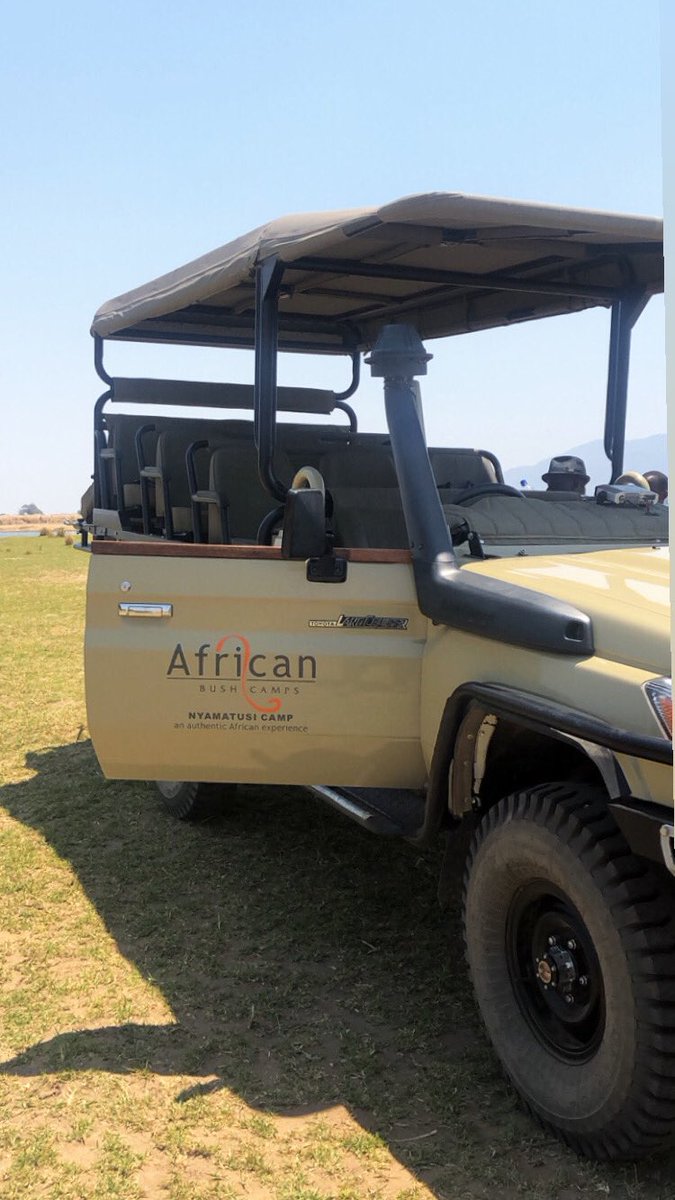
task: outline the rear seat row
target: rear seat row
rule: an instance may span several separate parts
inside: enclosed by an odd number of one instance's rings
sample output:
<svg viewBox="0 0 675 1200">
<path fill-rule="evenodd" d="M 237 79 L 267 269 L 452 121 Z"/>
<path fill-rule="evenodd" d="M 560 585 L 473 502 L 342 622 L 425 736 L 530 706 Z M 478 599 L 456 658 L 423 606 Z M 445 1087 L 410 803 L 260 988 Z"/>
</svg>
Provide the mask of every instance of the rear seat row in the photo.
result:
<svg viewBox="0 0 675 1200">
<path fill-rule="evenodd" d="M 142 528 L 146 532 L 215 543 L 255 542 L 261 521 L 276 505 L 259 480 L 252 421 L 206 421 L 160 418 L 148 425 L 135 418 L 117 416 L 110 420 L 109 444 L 99 455 L 102 505 L 119 510 L 123 528 Z M 385 548 L 406 547 L 407 537 L 389 439 L 384 435 L 353 433 L 344 428 L 279 423 L 274 461 L 275 473 L 287 486 L 300 466 L 317 466 L 334 501 L 333 523 L 337 544 Z M 499 466 L 492 456 L 470 449 L 430 448 L 432 469 L 444 503 L 450 503 L 459 492 L 472 485 L 502 481 Z M 186 456 L 190 445 L 194 479 L 188 479 Z"/>
</svg>

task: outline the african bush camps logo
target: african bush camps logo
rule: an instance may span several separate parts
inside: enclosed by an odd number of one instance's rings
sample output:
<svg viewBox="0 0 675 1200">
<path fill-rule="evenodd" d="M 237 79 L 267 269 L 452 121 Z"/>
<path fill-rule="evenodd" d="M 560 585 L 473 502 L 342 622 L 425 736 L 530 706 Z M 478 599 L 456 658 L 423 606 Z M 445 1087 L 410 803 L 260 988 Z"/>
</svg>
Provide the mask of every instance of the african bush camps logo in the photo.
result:
<svg viewBox="0 0 675 1200">
<path fill-rule="evenodd" d="M 214 642 L 204 642 L 195 650 L 185 649 L 181 642 L 177 643 L 171 655 L 166 674 L 169 679 L 197 680 L 204 685 L 202 690 L 240 693 L 251 708 L 260 713 L 276 713 L 283 707 L 284 697 L 298 695 L 302 684 L 316 681 L 317 665 L 315 656 L 304 654 L 291 655 L 252 652 L 250 640 L 241 634 L 230 633 L 224 635 Z"/>
</svg>

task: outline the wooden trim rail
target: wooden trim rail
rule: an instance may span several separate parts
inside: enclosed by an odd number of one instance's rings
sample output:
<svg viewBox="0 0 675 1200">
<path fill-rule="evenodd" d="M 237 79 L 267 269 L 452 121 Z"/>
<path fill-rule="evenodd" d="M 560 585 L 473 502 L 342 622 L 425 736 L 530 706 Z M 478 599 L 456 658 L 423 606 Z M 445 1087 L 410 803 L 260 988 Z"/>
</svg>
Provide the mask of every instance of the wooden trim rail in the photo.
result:
<svg viewBox="0 0 675 1200">
<path fill-rule="evenodd" d="M 213 559 L 281 561 L 281 548 L 277 546 L 244 545 L 200 544 L 164 541 L 93 539 L 91 543 L 92 553 L 98 555 Z M 409 549 L 335 548 L 334 553 L 350 562 L 390 564 L 394 563 L 403 564 L 412 562 Z"/>
</svg>

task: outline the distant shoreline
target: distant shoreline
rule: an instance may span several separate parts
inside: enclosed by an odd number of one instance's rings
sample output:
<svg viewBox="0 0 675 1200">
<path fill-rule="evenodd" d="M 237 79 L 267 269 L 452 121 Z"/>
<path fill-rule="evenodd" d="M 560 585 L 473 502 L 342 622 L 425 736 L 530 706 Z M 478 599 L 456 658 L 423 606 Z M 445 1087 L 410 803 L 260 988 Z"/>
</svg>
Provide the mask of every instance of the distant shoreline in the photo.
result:
<svg viewBox="0 0 675 1200">
<path fill-rule="evenodd" d="M 6 514 L 0 515 L 0 531 L 9 533 L 34 532 L 45 528 L 51 533 L 65 525 L 78 519 L 78 513 L 69 512 L 69 513 L 22 515 L 14 514 Z"/>
</svg>

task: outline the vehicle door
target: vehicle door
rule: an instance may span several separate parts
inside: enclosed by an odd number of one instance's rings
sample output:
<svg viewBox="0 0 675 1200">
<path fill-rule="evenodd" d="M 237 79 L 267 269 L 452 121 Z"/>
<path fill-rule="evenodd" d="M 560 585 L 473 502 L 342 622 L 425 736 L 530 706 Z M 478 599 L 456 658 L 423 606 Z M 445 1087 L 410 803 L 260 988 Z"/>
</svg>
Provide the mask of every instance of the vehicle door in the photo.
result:
<svg viewBox="0 0 675 1200">
<path fill-rule="evenodd" d="M 93 542 L 88 587 L 86 647 L 86 683 L 89 727 L 104 774 L 117 778 L 415 787 L 424 782 L 419 725 L 420 669 L 428 622 L 418 609 L 410 560 L 406 550 L 347 550 L 344 582 L 314 582 L 306 562 L 283 560 L 277 547 L 98 541 Z"/>
</svg>

